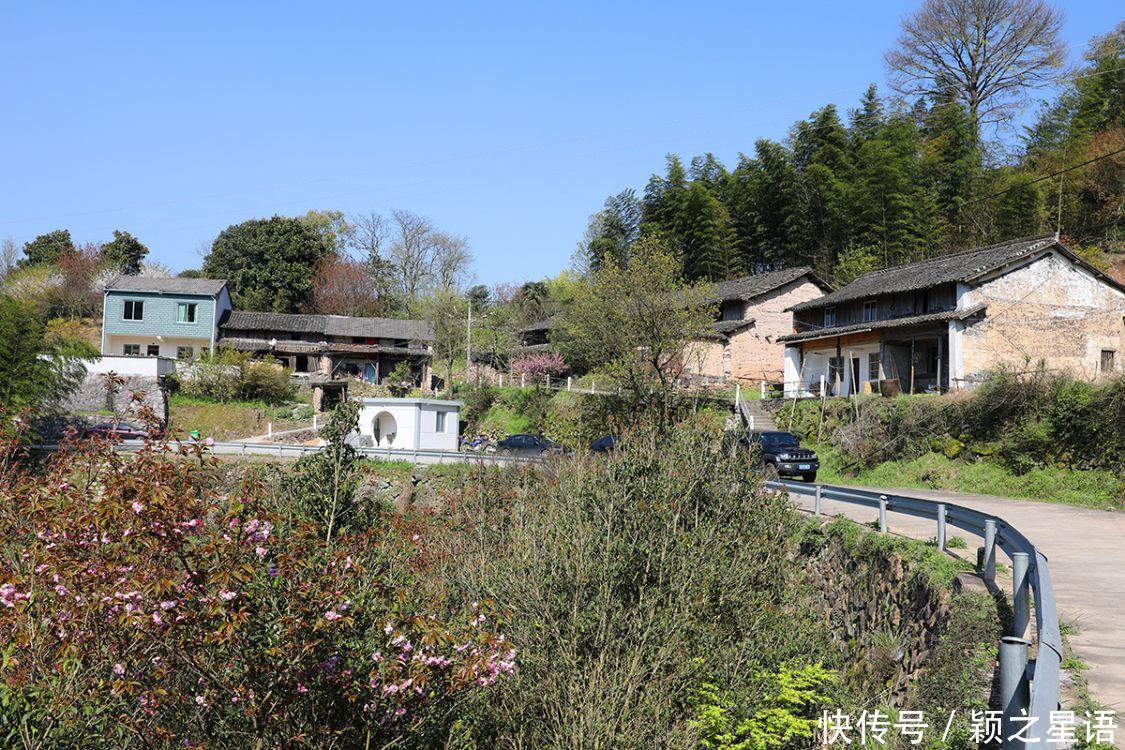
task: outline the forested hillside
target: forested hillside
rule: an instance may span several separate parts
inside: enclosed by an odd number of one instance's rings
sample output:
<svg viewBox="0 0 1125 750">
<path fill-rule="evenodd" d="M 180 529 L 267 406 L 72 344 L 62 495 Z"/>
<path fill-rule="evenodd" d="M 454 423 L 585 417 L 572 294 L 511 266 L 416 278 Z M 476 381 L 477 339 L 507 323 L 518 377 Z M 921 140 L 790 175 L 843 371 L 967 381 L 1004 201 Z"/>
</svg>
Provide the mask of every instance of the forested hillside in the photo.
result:
<svg viewBox="0 0 1125 750">
<path fill-rule="evenodd" d="M 836 283 L 845 283 L 863 272 L 1018 236 L 1054 231 L 1094 262 L 1125 279 L 1125 236 L 1121 232 L 1125 201 L 1125 21 L 1108 35 L 1091 40 L 1078 69 L 1057 74 L 1065 82 L 1056 98 L 1040 102 L 1036 120 L 1017 137 L 1002 141 L 985 135 L 997 132 L 956 81 L 939 82 L 938 90 L 925 96 L 885 95 L 872 84 L 846 113 L 830 103 L 794 124 L 785 142 L 761 139 L 730 168 L 709 152 L 688 161 L 670 154 L 662 174 L 653 174 L 641 196 L 631 189 L 610 197 L 593 219 L 581 247 L 583 259 L 595 269 L 608 257 L 627 263 L 631 246 L 642 234 L 660 235 L 679 253 L 688 278 L 717 280 L 789 266 L 808 265 Z"/>
</svg>

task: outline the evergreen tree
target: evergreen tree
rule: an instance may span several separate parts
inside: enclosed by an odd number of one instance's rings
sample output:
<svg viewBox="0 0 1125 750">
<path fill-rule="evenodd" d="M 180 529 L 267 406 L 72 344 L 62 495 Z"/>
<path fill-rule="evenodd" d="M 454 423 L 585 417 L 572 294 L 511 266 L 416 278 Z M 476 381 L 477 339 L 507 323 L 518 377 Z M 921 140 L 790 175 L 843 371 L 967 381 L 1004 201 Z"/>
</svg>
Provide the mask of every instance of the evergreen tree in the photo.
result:
<svg viewBox="0 0 1125 750">
<path fill-rule="evenodd" d="M 932 190 L 938 213 L 944 226 L 942 244 L 945 248 L 966 246 L 981 238 L 971 231 L 972 224 L 963 214 L 964 205 L 974 197 L 982 172 L 981 152 L 971 116 L 962 105 L 951 97 L 927 110 L 922 125 L 922 160 L 921 167 L 924 181 Z"/>
<path fill-rule="evenodd" d="M 125 275 L 136 275 L 141 272 L 144 258 L 148 255 L 149 249 L 130 233 L 117 230 L 113 230 L 114 239 L 103 246 L 103 257 L 108 265 L 119 270 Z"/>
<path fill-rule="evenodd" d="M 583 247 L 583 251 L 590 269 L 597 270 L 603 266 L 607 258 L 611 258 L 619 265 L 627 265 L 629 261 L 630 248 L 640 238 L 642 213 L 640 201 L 633 190 L 629 189 L 607 199 L 602 210 L 592 218 Z"/>
<path fill-rule="evenodd" d="M 734 250 L 727 211 L 703 181 L 691 182 L 675 228 L 675 237 L 683 264 L 684 277 L 691 282 L 702 280 L 715 281 L 737 275 L 739 268 Z"/>
<path fill-rule="evenodd" d="M 642 203 L 642 231 L 647 234 L 653 234 L 659 236 L 668 236 L 674 233 L 674 228 L 687 195 L 688 186 L 686 173 L 681 160 L 678 156 L 670 154 L 666 157 L 666 174 L 663 178 L 654 174 L 646 187 Z"/>
<path fill-rule="evenodd" d="M 829 276 L 851 235 L 850 201 L 854 168 L 848 134 L 832 104 L 812 114 L 811 121 L 798 123 L 794 135 L 794 163 L 800 173 L 796 195 L 794 223 L 795 241 L 817 271 Z"/>
<path fill-rule="evenodd" d="M 74 245 L 69 230 L 61 229 L 38 236 L 29 242 L 25 243 L 23 250 L 25 258 L 21 260 L 21 265 L 30 266 L 54 263 L 61 255 L 74 249 Z"/>
</svg>

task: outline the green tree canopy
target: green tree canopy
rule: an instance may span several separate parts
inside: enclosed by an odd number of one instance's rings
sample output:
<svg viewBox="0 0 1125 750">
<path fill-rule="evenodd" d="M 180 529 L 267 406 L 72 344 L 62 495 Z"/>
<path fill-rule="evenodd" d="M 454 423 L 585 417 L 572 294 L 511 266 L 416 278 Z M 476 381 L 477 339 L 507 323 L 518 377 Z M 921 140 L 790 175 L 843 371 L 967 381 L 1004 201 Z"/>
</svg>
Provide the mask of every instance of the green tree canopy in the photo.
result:
<svg viewBox="0 0 1125 750">
<path fill-rule="evenodd" d="M 298 313 L 310 297 L 315 270 L 329 253 L 322 235 L 298 219 L 275 216 L 268 219 L 255 219 L 231 226 L 219 234 L 204 262 L 203 271 L 206 277 L 227 279 L 234 304 L 242 309 L 290 313 Z"/>
<path fill-rule="evenodd" d="M 662 417 L 667 418 L 676 383 L 683 372 L 685 347 L 696 337 L 708 331 L 714 315 L 713 288 L 706 284 L 689 285 L 684 280 L 679 259 L 672 254 L 661 240 L 645 236 L 634 246 L 632 262 L 623 268 L 610 260 L 585 283 L 575 287 L 573 302 L 559 317 L 555 332 L 560 347 L 570 363 L 609 371 L 622 386 L 625 402 L 636 408 L 655 408 Z"/>
<path fill-rule="evenodd" d="M 36 237 L 32 241 L 25 243 L 23 250 L 26 258 L 21 262 L 25 265 L 43 265 L 55 262 L 60 255 L 73 249 L 74 245 L 69 230 L 65 229 L 59 229 Z"/>
<path fill-rule="evenodd" d="M 114 230 L 114 239 L 103 246 L 102 254 L 105 261 L 109 266 L 117 269 L 127 275 L 136 275 L 141 272 L 143 260 L 149 254 L 149 249 L 130 233 L 124 231 Z"/>
</svg>

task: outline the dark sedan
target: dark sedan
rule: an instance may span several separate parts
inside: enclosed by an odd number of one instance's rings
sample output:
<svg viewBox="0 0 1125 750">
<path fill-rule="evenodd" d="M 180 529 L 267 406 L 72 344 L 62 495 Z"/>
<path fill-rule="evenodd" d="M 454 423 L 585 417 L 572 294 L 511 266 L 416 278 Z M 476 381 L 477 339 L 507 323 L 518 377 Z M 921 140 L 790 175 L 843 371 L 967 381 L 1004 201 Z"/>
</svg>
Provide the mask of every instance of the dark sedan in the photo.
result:
<svg viewBox="0 0 1125 750">
<path fill-rule="evenodd" d="M 77 437 L 81 439 L 100 438 L 113 438 L 123 440 L 144 440 L 150 437 L 147 430 L 127 424 L 101 423 L 80 428 L 77 432 Z"/>
<path fill-rule="evenodd" d="M 596 453 L 609 453 L 616 449 L 618 442 L 617 436 L 613 435 L 606 435 L 592 442 L 590 448 L 591 452 Z"/>
<path fill-rule="evenodd" d="M 508 455 L 530 457 L 537 457 L 547 453 L 562 453 L 566 452 L 563 447 L 542 436 L 527 434 L 515 434 L 497 442 L 497 452 L 503 455 Z"/>
</svg>

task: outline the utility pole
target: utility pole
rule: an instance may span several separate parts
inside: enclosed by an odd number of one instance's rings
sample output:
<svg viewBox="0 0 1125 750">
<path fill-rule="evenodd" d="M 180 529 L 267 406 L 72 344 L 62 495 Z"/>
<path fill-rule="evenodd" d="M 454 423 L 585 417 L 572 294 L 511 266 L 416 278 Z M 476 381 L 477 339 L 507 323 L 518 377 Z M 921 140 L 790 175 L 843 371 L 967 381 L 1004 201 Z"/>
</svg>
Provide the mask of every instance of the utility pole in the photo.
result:
<svg viewBox="0 0 1125 750">
<path fill-rule="evenodd" d="M 468 302 L 467 333 L 466 360 L 466 378 L 471 381 L 471 337 L 472 315 L 472 301 L 469 297 Z"/>
</svg>

